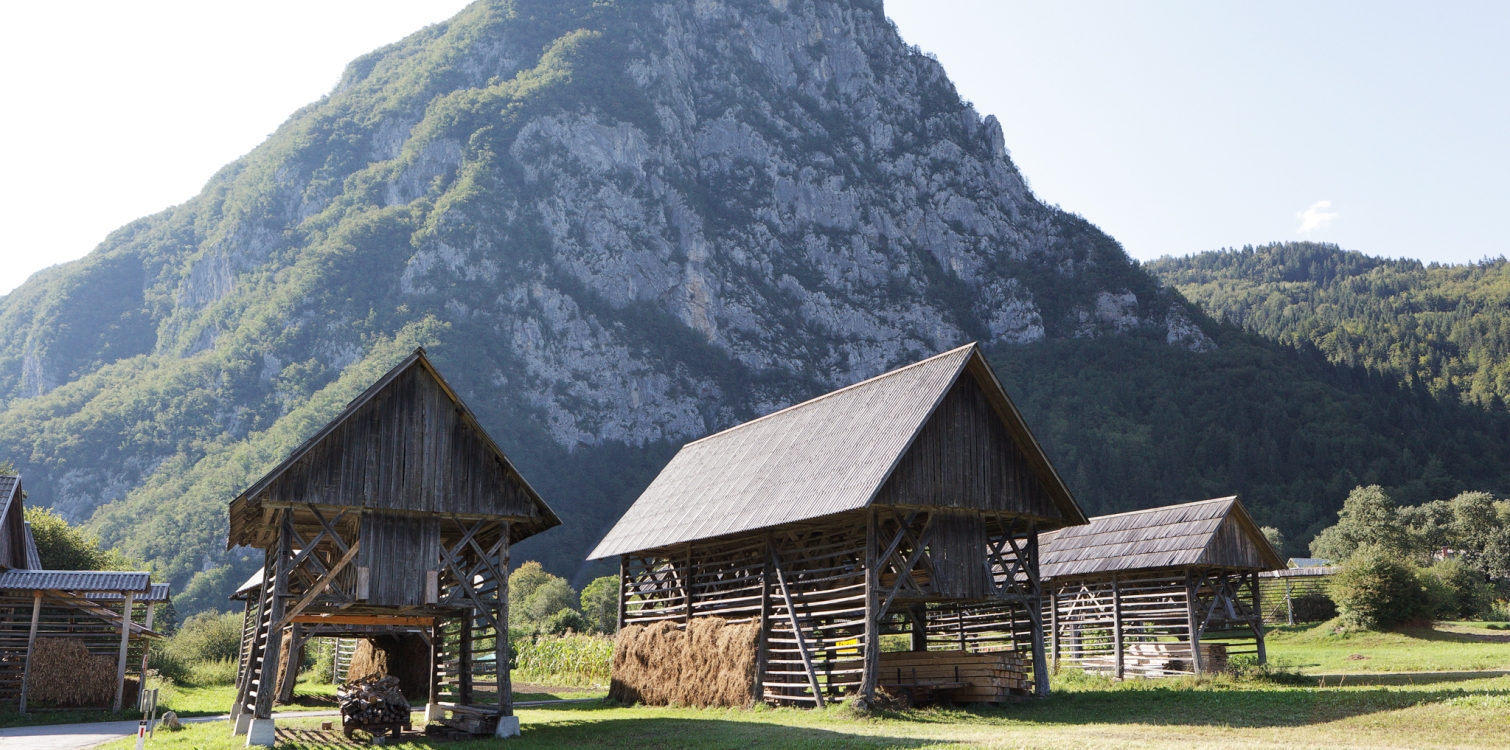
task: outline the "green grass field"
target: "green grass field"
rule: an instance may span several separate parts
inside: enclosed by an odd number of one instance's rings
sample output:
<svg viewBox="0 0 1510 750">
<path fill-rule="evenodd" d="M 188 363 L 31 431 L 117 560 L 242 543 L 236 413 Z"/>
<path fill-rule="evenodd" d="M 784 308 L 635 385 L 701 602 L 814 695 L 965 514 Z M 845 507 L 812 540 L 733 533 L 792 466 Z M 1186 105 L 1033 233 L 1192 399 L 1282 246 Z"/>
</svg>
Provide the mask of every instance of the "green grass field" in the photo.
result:
<svg viewBox="0 0 1510 750">
<path fill-rule="evenodd" d="M 651 747 L 689 750 L 707 748 L 1159 747 L 1443 747 L 1510 747 L 1510 675 L 1510 632 L 1492 630 L 1480 623 L 1445 623 L 1433 629 L 1407 629 L 1390 633 L 1338 634 L 1332 625 L 1275 629 L 1271 634 L 1269 653 L 1277 671 L 1269 675 L 1116 681 L 1067 671 L 1055 677 L 1052 697 L 1011 706 L 915 710 L 859 715 L 842 708 L 819 711 L 762 708 L 749 710 L 618 707 L 596 703 L 520 709 L 524 736 L 520 740 L 434 743 L 436 747 L 585 748 Z M 157 735 L 150 746 L 178 750 L 244 747 L 244 738 L 230 736 L 227 724 L 218 722 Z M 179 705 L 220 713 L 231 699 L 229 687 L 181 690 Z M 320 719 L 279 721 L 288 738 L 285 748 L 328 747 L 316 731 Z M 520 684 L 517 701 L 602 696 L 599 691 Z M 309 686 L 308 704 L 319 704 L 329 686 Z M 105 746 L 125 750 L 130 740 Z M 431 747 L 418 741 L 400 747 Z"/>
</svg>

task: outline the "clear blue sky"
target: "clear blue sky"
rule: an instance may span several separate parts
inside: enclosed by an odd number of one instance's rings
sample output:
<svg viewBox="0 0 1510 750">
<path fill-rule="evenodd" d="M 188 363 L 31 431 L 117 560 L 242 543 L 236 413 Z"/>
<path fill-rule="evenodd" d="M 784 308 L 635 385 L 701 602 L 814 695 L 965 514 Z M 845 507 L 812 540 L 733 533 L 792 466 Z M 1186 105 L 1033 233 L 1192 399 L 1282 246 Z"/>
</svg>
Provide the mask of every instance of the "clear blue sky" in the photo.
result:
<svg viewBox="0 0 1510 750">
<path fill-rule="evenodd" d="M 1140 258 L 1286 239 L 1318 239 L 1375 254 L 1457 262 L 1510 253 L 1500 221 L 1510 203 L 1510 4 L 1491 4 L 1010 2 L 1006 0 L 889 0 L 887 10 L 907 40 L 938 56 L 964 96 L 1003 122 L 1008 147 L 1040 197 L 1088 217 Z M 254 147 L 295 109 L 328 91 L 349 59 L 454 14 L 463 0 L 261 0 L 257 3 L 152 1 L 0 4 L 1 137 L 8 146 L 0 209 L 8 243 L 0 249 L 0 293 L 40 268 L 84 255 L 113 228 L 191 197 L 219 167 Z"/>
</svg>

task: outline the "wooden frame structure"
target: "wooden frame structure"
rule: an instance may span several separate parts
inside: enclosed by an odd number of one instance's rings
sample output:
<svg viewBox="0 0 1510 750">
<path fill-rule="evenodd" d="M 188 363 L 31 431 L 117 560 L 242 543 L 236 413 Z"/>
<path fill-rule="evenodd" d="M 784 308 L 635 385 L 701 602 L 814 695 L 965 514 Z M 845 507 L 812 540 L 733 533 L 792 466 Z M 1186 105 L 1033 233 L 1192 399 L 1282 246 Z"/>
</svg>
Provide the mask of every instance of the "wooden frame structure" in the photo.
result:
<svg viewBox="0 0 1510 750">
<path fill-rule="evenodd" d="M 1262 572 L 1258 574 L 1264 622 L 1294 625 L 1298 622 L 1313 620 L 1306 617 L 1306 599 L 1318 597 L 1330 598 L 1328 590 L 1330 579 L 1342 570 L 1337 566 L 1302 566 Z M 1301 600 L 1301 607 L 1296 606 L 1296 600 Z M 1321 609 L 1316 606 L 1309 609 Z"/>
<path fill-rule="evenodd" d="M 418 633 L 430 644 L 427 718 L 477 733 L 492 733 L 502 717 L 512 717 L 512 697 L 507 666 L 507 582 L 510 545 L 560 522 L 507 459 L 419 349 L 368 389 L 270 473 L 231 502 L 228 546 L 243 545 L 264 549 L 264 567 L 245 590 L 247 595 L 236 703 L 232 708 L 235 733 L 250 733 L 248 743 L 271 744 L 271 710 L 279 692 L 290 699 L 294 674 L 285 675 L 282 690 L 275 690 L 283 634 L 288 632 L 292 651 L 307 637 Z"/>
<path fill-rule="evenodd" d="M 969 345 L 691 443 L 682 449 L 590 556 L 620 558 L 620 624 L 688 623 L 697 616 L 761 622 L 754 696 L 772 703 L 815 706 L 842 699 L 872 700 L 879 683 L 880 636 L 907 633 L 913 650 L 1017 650 L 1032 653 L 1036 694 L 1048 694 L 1039 583 L 1038 533 L 1086 520 L 976 347 Z"/>
<path fill-rule="evenodd" d="M 1284 565 L 1235 496 L 1219 499 L 1092 518 L 1088 525 L 1045 535 L 1042 576 L 1050 593 L 1044 614 L 1050 622 L 1050 656 L 1054 669 L 1065 663 L 1116 677 L 1196 674 L 1223 669 L 1228 655 L 1255 654 L 1260 664 L 1266 662 L 1259 573 Z"/>
<path fill-rule="evenodd" d="M 29 524 L 24 521 L 24 493 L 19 475 L 0 475 L 0 581 L 0 701 L 15 700 L 20 713 L 28 712 L 34 649 L 38 638 L 79 640 L 92 655 L 113 658 L 116 666 L 111 710 L 121 712 L 129 666 L 137 664 L 138 686 L 146 673 L 151 641 L 163 637 L 152 630 L 156 604 L 168 601 L 168 585 L 151 583 L 147 572 L 44 570 Z"/>
</svg>

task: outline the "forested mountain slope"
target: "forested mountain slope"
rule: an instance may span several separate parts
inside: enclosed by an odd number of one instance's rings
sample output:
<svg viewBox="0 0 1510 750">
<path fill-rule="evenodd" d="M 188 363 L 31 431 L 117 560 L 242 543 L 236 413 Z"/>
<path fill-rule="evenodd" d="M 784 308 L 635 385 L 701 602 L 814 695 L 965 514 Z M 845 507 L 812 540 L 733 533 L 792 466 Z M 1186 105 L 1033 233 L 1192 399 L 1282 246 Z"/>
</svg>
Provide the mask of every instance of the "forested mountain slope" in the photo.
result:
<svg viewBox="0 0 1510 750">
<path fill-rule="evenodd" d="M 1459 399 L 1499 411 L 1510 394 L 1510 263 L 1503 258 L 1462 265 L 1425 264 L 1412 259 L 1388 260 L 1319 243 L 1281 243 L 1210 252 L 1182 258 L 1165 258 L 1149 264 L 1147 268 L 1214 316 L 1286 344 L 1315 346 L 1331 361 L 1393 375 L 1444 398 Z"/>
<path fill-rule="evenodd" d="M 182 611 L 223 606 L 225 589 L 249 571 L 244 551 L 224 551 L 226 503 L 415 346 L 420 344 L 565 523 L 517 550 L 566 575 L 586 573 L 580 560 L 678 446 L 690 439 L 971 340 L 980 341 L 1090 513 L 1243 492 L 1256 516 L 1299 539 L 1330 523 L 1346 492 L 1361 480 L 1431 495 L 1510 486 L 1510 421 L 1214 323 L 1145 271 L 1089 222 L 1038 202 L 1011 161 L 999 125 L 962 102 L 937 62 L 903 43 L 874 0 L 483 0 L 445 23 L 354 61 L 331 94 L 294 114 L 262 146 L 218 172 L 195 199 L 117 230 L 86 258 L 41 272 L 0 302 L 0 451 L 25 473 L 32 503 L 53 506 L 172 579 Z"/>
</svg>

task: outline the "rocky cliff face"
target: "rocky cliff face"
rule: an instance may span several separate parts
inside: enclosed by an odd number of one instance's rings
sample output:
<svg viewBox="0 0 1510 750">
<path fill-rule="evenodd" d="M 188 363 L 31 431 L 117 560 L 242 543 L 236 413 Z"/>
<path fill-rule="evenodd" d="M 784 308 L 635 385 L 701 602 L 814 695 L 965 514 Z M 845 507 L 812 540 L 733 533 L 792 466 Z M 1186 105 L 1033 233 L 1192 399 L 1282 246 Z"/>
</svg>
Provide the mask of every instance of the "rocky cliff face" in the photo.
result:
<svg viewBox="0 0 1510 750">
<path fill-rule="evenodd" d="M 221 504 L 338 405 L 359 365 L 375 368 L 410 344 L 423 342 L 508 450 L 546 458 L 607 446 L 671 445 L 973 339 L 999 345 L 1145 331 L 1196 352 L 1214 346 L 1178 297 L 1163 291 L 1094 226 L 1035 200 L 1010 158 L 1000 124 L 961 101 L 938 62 L 903 43 L 878 2 L 855 0 L 677 0 L 637 3 L 533 2 L 477 2 L 453 20 L 357 60 L 330 96 L 298 112 L 258 150 L 222 170 L 193 201 L 121 229 L 86 259 L 40 274 L 0 303 L 0 444 L 23 465 L 34 498 L 82 519 L 110 502 L 94 522 L 103 533 L 183 576 L 220 565 Z M 623 506 L 637 488 L 621 486 L 594 500 L 549 497 L 570 523 Z M 150 526 L 180 542 L 151 542 L 139 529 Z M 586 541 L 610 518 L 587 522 Z"/>
</svg>

